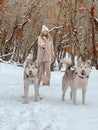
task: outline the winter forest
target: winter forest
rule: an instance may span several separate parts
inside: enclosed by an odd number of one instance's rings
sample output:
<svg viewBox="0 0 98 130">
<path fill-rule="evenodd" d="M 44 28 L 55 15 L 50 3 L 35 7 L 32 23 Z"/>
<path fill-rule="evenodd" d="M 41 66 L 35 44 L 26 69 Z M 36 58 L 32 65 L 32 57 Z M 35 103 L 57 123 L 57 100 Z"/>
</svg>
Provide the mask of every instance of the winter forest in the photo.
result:
<svg viewBox="0 0 98 130">
<path fill-rule="evenodd" d="M 72 60 L 75 56 L 80 56 L 84 59 L 92 58 L 92 63 L 97 66 L 98 48 L 98 1 L 92 0 L 38 0 L 13 0 L 15 1 L 7 0 L 0 0 L 0 58 L 7 61 L 13 61 L 17 62 L 22 63 L 24 62 L 26 58 L 30 53 L 33 54 L 33 58 L 36 59 L 37 49 L 37 38 L 40 33 L 41 29 L 41 26 L 44 24 L 48 26 L 50 30 L 50 32 L 53 38 L 53 40 L 55 51 L 55 59 L 63 58 L 66 54 L 67 53 L 71 56 Z"/>
<path fill-rule="evenodd" d="M 0 130 L 98 130 L 98 0 L 0 0 Z M 51 55 L 47 55 L 49 62 L 45 61 L 40 64 L 38 64 L 37 60 L 38 56 L 39 48 L 44 52 L 39 54 L 39 59 L 43 60 L 47 57 L 44 58 L 45 53 Z M 50 52 L 48 53 L 46 46 L 39 46 L 39 37 L 40 39 L 40 45 L 42 40 L 49 48 L 51 44 Z M 43 34 L 42 33 L 42 29 L 46 29 Z M 40 57 L 40 56 L 44 55 L 41 59 Z M 47 81 L 47 84 L 43 83 Z M 48 56 L 53 56 L 52 58 Z M 41 72 L 44 71 L 44 74 Z"/>
</svg>

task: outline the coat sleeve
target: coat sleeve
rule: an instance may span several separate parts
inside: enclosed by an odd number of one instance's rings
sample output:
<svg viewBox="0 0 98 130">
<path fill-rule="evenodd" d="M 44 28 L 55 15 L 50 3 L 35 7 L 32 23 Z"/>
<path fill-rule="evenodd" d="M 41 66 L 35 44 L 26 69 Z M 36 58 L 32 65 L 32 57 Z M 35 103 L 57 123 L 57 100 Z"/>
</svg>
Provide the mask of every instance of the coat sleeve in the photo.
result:
<svg viewBox="0 0 98 130">
<path fill-rule="evenodd" d="M 43 40 L 42 40 L 40 36 L 38 38 L 38 46 L 43 47 L 45 48 L 45 44 Z"/>
<path fill-rule="evenodd" d="M 52 57 L 56 56 L 55 55 L 54 50 L 53 40 L 52 38 L 51 45 L 52 53 Z"/>
</svg>

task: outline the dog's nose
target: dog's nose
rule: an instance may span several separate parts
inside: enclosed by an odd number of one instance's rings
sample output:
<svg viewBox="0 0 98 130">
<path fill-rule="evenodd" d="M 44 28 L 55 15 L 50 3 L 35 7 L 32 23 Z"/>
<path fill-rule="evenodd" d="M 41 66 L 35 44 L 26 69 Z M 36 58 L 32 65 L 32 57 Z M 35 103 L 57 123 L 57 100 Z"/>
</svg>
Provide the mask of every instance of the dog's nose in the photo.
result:
<svg viewBox="0 0 98 130">
<path fill-rule="evenodd" d="M 82 70 L 82 73 L 85 73 L 85 70 Z"/>
<path fill-rule="evenodd" d="M 32 71 L 29 71 L 29 74 L 32 74 Z"/>
</svg>

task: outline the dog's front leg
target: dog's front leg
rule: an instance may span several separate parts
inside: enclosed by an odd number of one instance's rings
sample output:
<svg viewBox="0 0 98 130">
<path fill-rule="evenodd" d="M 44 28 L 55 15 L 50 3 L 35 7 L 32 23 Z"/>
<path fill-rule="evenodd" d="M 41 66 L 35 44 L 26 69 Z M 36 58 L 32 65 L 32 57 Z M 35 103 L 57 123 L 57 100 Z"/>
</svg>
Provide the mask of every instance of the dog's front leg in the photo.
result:
<svg viewBox="0 0 98 130">
<path fill-rule="evenodd" d="M 29 100 L 28 94 L 29 88 L 29 84 L 25 83 L 24 84 L 24 102 L 22 103 L 27 104 L 28 104 Z"/>
<path fill-rule="evenodd" d="M 39 87 L 37 86 L 35 86 L 35 101 L 38 101 L 39 99 Z"/>
<path fill-rule="evenodd" d="M 67 84 L 66 86 L 66 83 L 63 78 L 62 83 L 62 101 L 64 101 L 65 94 L 67 90 L 68 86 Z"/>
<path fill-rule="evenodd" d="M 76 105 L 76 89 L 74 89 L 73 93 L 72 91 L 72 96 L 73 104 Z"/>
<path fill-rule="evenodd" d="M 65 93 L 63 90 L 62 97 L 62 101 L 64 101 Z"/>
<path fill-rule="evenodd" d="M 85 105 L 85 99 L 86 93 L 86 89 L 82 88 L 82 104 Z"/>
<path fill-rule="evenodd" d="M 62 99 L 63 102 L 64 100 L 65 95 L 67 88 L 67 87 L 65 87 L 64 89 L 63 87 Z"/>
<path fill-rule="evenodd" d="M 73 91 L 71 89 L 70 94 L 70 98 L 72 101 L 72 95 Z"/>
</svg>

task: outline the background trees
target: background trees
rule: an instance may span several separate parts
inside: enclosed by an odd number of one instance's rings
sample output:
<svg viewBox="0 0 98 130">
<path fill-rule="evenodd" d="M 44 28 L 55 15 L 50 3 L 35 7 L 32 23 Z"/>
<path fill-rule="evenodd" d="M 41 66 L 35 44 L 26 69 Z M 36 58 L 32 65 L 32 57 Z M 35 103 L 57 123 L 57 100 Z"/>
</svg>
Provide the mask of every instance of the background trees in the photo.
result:
<svg viewBox="0 0 98 130">
<path fill-rule="evenodd" d="M 88 58 L 92 58 L 96 59 L 96 56 L 93 55 L 92 33 L 92 29 L 91 10 L 92 4 L 95 4 L 95 14 L 97 19 L 98 12 L 96 11 L 98 7 L 98 2 L 94 2 L 94 0 L 20 0 L 15 0 L 12 2 L 9 0 L 0 0 L 0 53 L 1 57 L 5 60 L 9 60 L 18 62 L 23 63 L 25 59 L 28 55 L 29 53 L 33 53 L 33 58 L 36 59 L 37 49 L 37 38 L 40 33 L 41 27 L 44 23 L 46 25 L 50 28 L 50 32 L 53 37 L 55 49 L 55 54 L 57 59 L 65 56 L 67 51 L 68 52 L 70 56 L 71 54 L 73 60 L 75 55 L 80 56 L 81 56 L 84 60 Z M 95 23 L 98 24 L 98 22 Z"/>
</svg>

